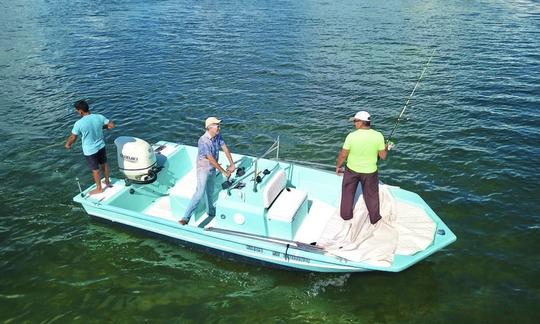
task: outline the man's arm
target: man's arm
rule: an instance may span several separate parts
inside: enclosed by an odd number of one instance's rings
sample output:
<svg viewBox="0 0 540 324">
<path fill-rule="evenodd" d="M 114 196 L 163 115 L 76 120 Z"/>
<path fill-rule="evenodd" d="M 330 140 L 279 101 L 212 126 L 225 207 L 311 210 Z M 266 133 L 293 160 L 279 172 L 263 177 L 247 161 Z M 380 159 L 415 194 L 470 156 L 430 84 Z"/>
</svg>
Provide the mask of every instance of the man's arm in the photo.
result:
<svg viewBox="0 0 540 324">
<path fill-rule="evenodd" d="M 342 168 L 343 164 L 346 160 L 349 154 L 349 150 L 343 149 L 342 149 L 338 156 L 336 164 L 336 174 L 340 175 L 342 172 Z"/>
<path fill-rule="evenodd" d="M 228 170 L 230 173 L 234 172 L 235 168 L 235 164 L 232 157 L 231 153 L 227 146 L 228 145 L 223 144 L 221 147 L 230 163 Z"/>
<path fill-rule="evenodd" d="M 71 149 L 73 144 L 77 139 L 78 138 L 77 135 L 71 133 L 67 140 L 65 146 L 66 149 Z"/>
<path fill-rule="evenodd" d="M 212 166 L 213 166 L 217 169 L 226 177 L 230 177 L 230 172 L 224 169 L 223 168 L 215 159 L 211 154 L 208 154 L 206 157 Z"/>
<path fill-rule="evenodd" d="M 388 144 L 385 144 L 385 149 L 383 150 L 378 151 L 378 155 L 380 159 L 385 160 L 386 160 L 388 155 L 389 149 Z"/>
</svg>

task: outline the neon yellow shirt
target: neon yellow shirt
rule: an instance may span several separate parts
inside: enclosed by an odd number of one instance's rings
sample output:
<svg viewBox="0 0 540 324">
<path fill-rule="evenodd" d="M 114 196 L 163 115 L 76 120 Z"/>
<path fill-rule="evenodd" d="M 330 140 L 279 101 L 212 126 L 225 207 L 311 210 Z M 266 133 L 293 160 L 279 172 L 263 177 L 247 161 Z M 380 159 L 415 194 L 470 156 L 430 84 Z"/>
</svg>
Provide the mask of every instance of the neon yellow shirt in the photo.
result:
<svg viewBox="0 0 540 324">
<path fill-rule="evenodd" d="M 377 169 L 378 151 L 385 149 L 384 136 L 379 132 L 372 129 L 357 129 L 356 131 L 352 132 L 347 136 L 343 145 L 343 149 L 350 151 L 347 160 L 347 167 L 352 170 L 359 173 L 372 173 L 378 170 Z"/>
</svg>

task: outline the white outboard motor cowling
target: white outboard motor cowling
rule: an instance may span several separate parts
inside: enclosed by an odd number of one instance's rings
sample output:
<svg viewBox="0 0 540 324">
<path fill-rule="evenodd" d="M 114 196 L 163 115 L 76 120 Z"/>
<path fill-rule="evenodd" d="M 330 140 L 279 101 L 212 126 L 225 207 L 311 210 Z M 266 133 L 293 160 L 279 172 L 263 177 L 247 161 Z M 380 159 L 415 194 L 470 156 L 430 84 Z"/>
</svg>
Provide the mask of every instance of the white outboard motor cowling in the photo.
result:
<svg viewBox="0 0 540 324">
<path fill-rule="evenodd" d="M 143 140 L 135 137 L 127 136 L 122 136 L 115 139 L 114 143 L 115 143 L 117 150 L 118 167 L 124 174 L 127 181 L 143 184 L 151 183 L 156 180 L 158 171 L 155 153 L 150 144 Z"/>
</svg>

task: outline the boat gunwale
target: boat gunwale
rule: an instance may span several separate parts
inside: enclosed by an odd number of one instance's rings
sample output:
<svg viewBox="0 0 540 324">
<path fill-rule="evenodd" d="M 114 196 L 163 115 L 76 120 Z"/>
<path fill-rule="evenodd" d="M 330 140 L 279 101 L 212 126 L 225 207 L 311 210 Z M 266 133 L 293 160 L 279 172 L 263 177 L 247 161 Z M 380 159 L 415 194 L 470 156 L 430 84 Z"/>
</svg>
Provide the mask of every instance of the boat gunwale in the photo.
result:
<svg viewBox="0 0 540 324">
<path fill-rule="evenodd" d="M 87 202 L 80 201 L 80 195 L 76 195 L 73 199 L 85 206 L 102 210 L 147 222 L 156 223 L 162 226 L 166 226 L 174 230 L 194 235 L 209 236 L 214 239 L 227 241 L 234 244 L 247 245 L 270 251 L 284 253 L 278 247 L 285 245 L 286 249 L 285 256 L 289 255 L 337 266 L 340 268 L 345 267 L 352 271 L 366 271 L 375 270 L 387 272 L 399 272 L 408 268 L 438 251 L 455 241 L 456 237 L 453 233 L 436 214 L 429 215 L 436 223 L 444 225 L 445 232 L 449 233 L 450 240 L 447 239 L 441 242 L 436 235 L 431 245 L 427 248 L 412 255 L 400 255 L 396 254 L 395 257 L 401 262 L 406 258 L 406 263 L 398 265 L 395 259 L 390 267 L 376 266 L 366 263 L 353 261 L 334 255 L 328 251 L 323 254 L 315 252 L 311 252 L 296 246 L 287 244 L 267 241 L 262 241 L 255 238 L 244 237 L 239 241 L 233 239 L 240 237 L 235 235 L 209 231 L 203 228 L 192 226 L 183 226 L 175 222 L 139 212 L 123 208 L 103 204 L 97 201 L 91 202 Z M 196 239 L 198 243 L 183 236 L 174 235 L 157 232 L 156 229 L 146 228 L 136 222 L 132 222 L 128 223 L 110 216 L 92 214 L 88 211 L 90 215 L 126 225 L 146 231 L 166 236 L 210 248 L 223 249 L 223 246 L 213 247 L 203 240 Z M 247 252 L 243 250 L 229 248 L 226 252 L 260 260 L 262 255 Z M 266 262 L 273 262 L 266 256 L 262 256 Z M 291 260 L 285 257 L 286 262 L 291 263 Z M 283 259 L 274 260 L 281 263 Z M 297 252 L 290 254 L 289 250 Z M 298 264 L 305 265 L 305 263 L 299 263 Z M 434 215 L 437 219 L 433 219 Z M 298 267 L 290 266 L 294 268 Z"/>
</svg>

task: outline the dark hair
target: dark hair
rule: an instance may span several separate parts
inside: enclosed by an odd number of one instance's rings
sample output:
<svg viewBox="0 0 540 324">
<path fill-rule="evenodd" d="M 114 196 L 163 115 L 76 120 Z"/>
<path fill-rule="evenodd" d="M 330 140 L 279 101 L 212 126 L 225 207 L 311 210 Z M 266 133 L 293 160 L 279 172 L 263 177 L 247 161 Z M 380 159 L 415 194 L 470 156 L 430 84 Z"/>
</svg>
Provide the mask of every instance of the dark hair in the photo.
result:
<svg viewBox="0 0 540 324">
<path fill-rule="evenodd" d="M 361 121 L 361 123 L 365 126 L 370 126 L 371 122 L 372 121 Z"/>
<path fill-rule="evenodd" d="M 84 100 L 78 100 L 74 105 L 76 109 L 84 112 L 88 112 L 89 111 L 89 107 L 87 102 Z"/>
</svg>

